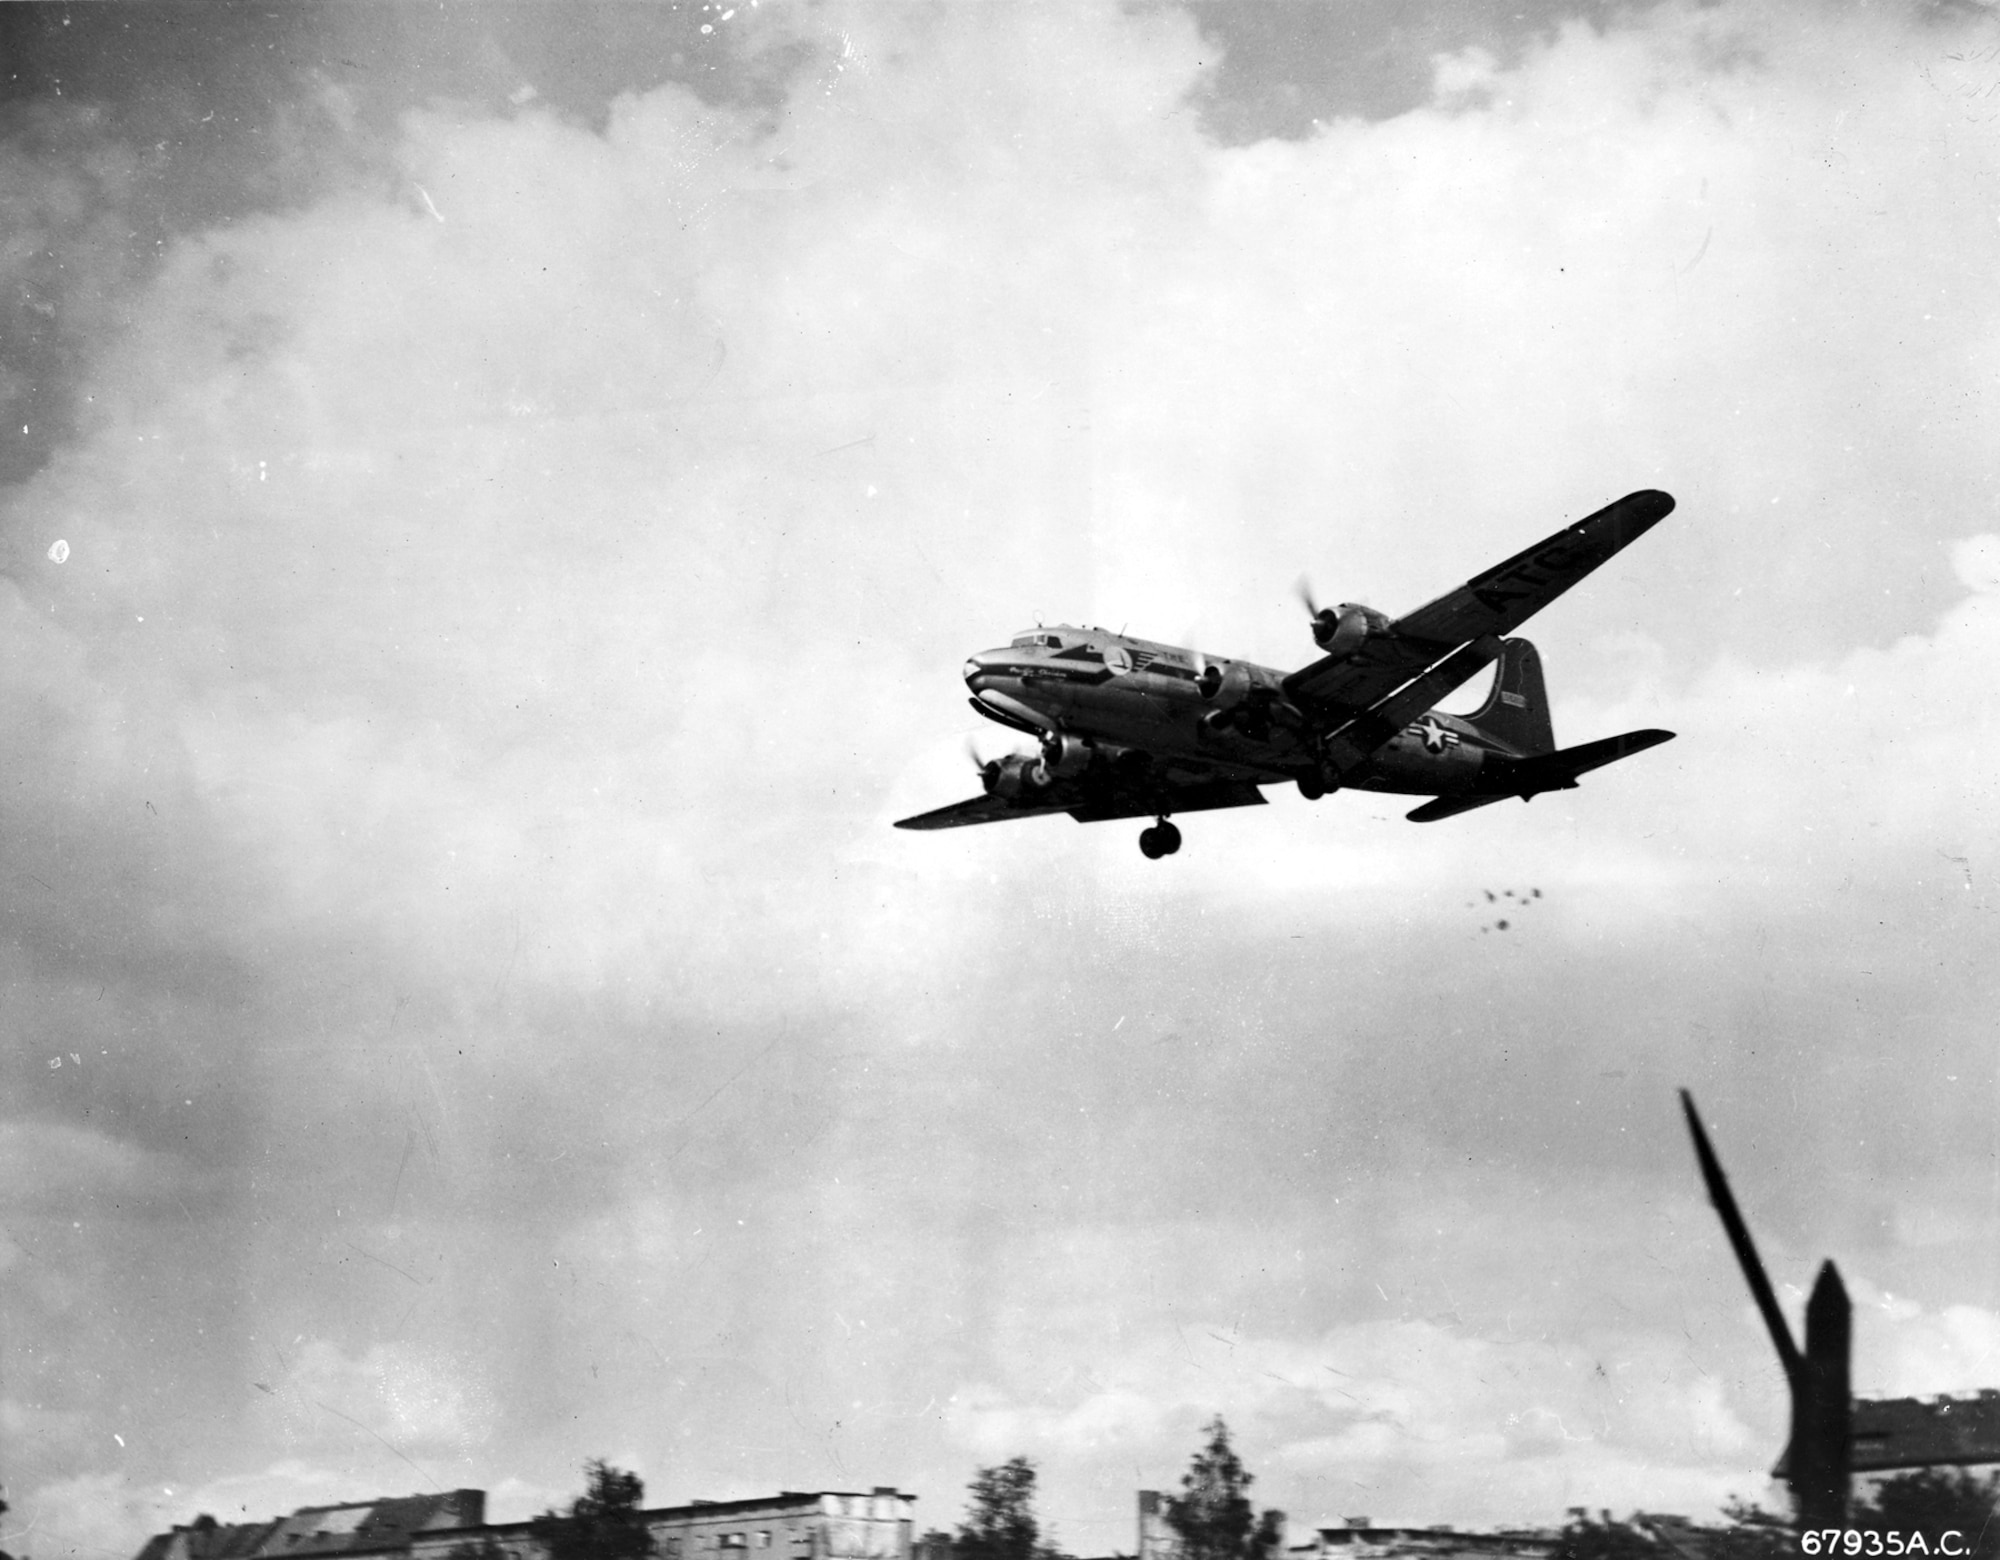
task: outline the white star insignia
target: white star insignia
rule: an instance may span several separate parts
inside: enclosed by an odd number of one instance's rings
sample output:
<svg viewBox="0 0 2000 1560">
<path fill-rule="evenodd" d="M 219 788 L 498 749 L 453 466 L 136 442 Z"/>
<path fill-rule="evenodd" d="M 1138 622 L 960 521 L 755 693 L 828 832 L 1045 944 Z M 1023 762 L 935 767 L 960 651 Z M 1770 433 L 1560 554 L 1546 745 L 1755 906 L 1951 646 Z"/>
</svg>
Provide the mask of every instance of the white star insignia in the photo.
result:
<svg viewBox="0 0 2000 1560">
<path fill-rule="evenodd" d="M 1428 716 L 1414 728 L 1427 750 L 1434 753 L 1440 752 L 1457 741 L 1456 733 L 1446 728 L 1432 716 Z"/>
</svg>

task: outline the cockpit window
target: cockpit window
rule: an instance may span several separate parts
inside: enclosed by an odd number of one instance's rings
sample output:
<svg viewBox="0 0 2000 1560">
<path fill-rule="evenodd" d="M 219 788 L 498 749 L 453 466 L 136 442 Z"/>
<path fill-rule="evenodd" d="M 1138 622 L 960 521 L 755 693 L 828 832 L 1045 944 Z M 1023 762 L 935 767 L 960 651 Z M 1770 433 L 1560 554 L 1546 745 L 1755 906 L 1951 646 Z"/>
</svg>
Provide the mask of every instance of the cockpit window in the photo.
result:
<svg viewBox="0 0 2000 1560">
<path fill-rule="evenodd" d="M 1046 632 L 1036 632 L 1015 637 L 1011 642 L 1012 647 L 1019 648 L 1040 646 L 1059 650 L 1063 643 L 1060 637 Z"/>
</svg>

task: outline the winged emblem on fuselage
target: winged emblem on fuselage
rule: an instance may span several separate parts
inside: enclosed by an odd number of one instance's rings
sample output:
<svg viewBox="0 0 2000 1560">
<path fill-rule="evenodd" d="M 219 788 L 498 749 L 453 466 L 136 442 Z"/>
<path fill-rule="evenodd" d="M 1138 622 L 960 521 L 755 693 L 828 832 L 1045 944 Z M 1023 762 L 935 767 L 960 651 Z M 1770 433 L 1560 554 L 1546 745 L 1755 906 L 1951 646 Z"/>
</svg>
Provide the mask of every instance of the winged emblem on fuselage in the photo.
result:
<svg viewBox="0 0 2000 1560">
<path fill-rule="evenodd" d="M 981 796 L 897 821 L 898 828 L 929 830 L 1061 813 L 1083 822 L 1150 816 L 1139 845 L 1149 858 L 1173 854 L 1182 840 L 1172 815 L 1264 803 L 1261 787 L 1292 782 L 1310 800 L 1344 788 L 1429 796 L 1407 816 L 1429 822 L 1505 799 L 1576 787 L 1580 775 L 1671 739 L 1671 731 L 1639 730 L 1565 749 L 1555 745 L 1539 653 L 1513 630 L 1670 514 L 1675 501 L 1665 492 L 1647 489 L 1627 496 L 1509 558 L 1399 619 L 1352 601 L 1323 609 L 1301 585 L 1319 658 L 1291 673 L 1095 628 L 1038 627 L 966 661 L 963 677 L 980 715 L 1036 739 L 1036 750 L 980 762 Z M 1480 708 L 1465 717 L 1437 711 L 1434 703 L 1497 662 L 1493 688 Z"/>
</svg>

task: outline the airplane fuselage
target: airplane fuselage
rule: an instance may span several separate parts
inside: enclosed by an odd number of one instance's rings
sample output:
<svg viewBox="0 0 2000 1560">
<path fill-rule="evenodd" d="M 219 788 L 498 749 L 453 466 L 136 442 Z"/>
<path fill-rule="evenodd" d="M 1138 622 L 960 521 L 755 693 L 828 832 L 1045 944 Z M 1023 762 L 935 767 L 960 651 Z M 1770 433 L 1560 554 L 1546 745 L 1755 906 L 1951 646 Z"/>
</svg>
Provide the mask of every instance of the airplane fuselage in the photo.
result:
<svg viewBox="0 0 2000 1560">
<path fill-rule="evenodd" d="M 1115 760 L 1123 752 L 1145 753 L 1157 760 L 1184 759 L 1264 785 L 1294 779 L 1310 789 L 1322 773 L 1311 726 L 1285 698 L 1282 673 L 1260 665 L 1110 632 L 1064 624 L 1022 632 L 1009 645 L 977 653 L 963 668 L 974 706 L 990 719 L 1045 740 L 1087 745 L 1093 755 Z M 1488 754 L 1512 753 L 1464 719 L 1430 710 L 1373 753 L 1364 769 L 1342 780 L 1348 787 L 1405 794 L 1448 795 L 1474 789 Z"/>
</svg>

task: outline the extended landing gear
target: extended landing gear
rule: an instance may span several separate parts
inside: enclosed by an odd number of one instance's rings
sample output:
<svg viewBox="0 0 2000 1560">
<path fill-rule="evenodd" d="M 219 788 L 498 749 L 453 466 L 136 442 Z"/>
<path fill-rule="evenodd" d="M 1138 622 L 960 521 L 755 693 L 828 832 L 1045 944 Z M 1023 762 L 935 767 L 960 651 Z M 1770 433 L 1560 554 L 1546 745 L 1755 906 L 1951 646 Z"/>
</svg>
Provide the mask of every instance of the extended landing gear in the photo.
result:
<svg viewBox="0 0 2000 1560">
<path fill-rule="evenodd" d="M 1181 833 L 1176 826 L 1162 818 L 1155 825 L 1143 830 L 1139 838 L 1139 848 L 1148 859 L 1157 859 L 1174 854 L 1180 849 L 1182 841 Z"/>
</svg>

